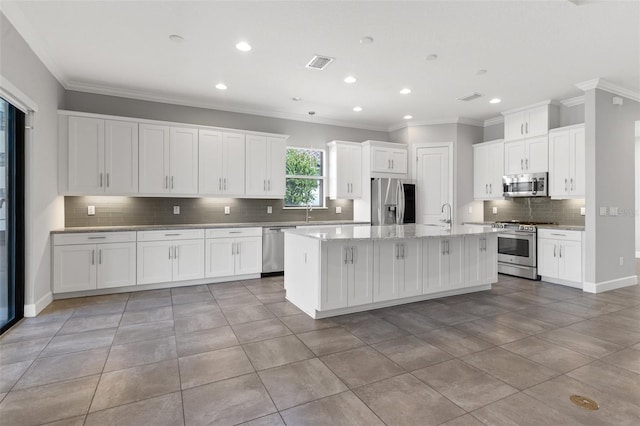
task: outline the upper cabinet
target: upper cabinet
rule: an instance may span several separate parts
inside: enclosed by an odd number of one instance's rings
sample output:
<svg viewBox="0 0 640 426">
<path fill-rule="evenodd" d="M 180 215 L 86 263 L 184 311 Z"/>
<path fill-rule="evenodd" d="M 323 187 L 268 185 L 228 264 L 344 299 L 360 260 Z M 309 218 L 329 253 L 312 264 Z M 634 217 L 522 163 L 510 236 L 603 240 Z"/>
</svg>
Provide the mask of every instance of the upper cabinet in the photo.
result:
<svg viewBox="0 0 640 426">
<path fill-rule="evenodd" d="M 140 124 L 140 157 L 139 161 L 140 167 L 140 193 L 147 194 L 160 194 L 169 193 L 177 195 L 189 195 L 198 193 L 198 130 L 191 128 L 173 127 L 148 124 Z"/>
<path fill-rule="evenodd" d="M 358 199 L 362 197 L 362 145 L 359 143 L 339 141 L 333 141 L 328 144 L 329 150 L 329 197 L 332 199 Z"/>
<path fill-rule="evenodd" d="M 502 178 L 504 174 L 504 163 L 503 159 L 504 153 L 504 143 L 502 139 L 473 145 L 474 167 L 474 200 L 481 200 L 502 199 L 503 195 Z"/>
<path fill-rule="evenodd" d="M 246 195 L 251 196 L 265 198 L 284 198 L 285 194 L 286 150 L 285 138 L 246 134 L 246 154 L 245 171 Z"/>
<path fill-rule="evenodd" d="M 68 193 L 78 195 L 89 195 L 102 194 L 125 195 L 138 193 L 138 124 L 132 122 L 108 120 L 97 118 L 69 116 L 67 124 L 68 138 L 67 149 Z"/>
<path fill-rule="evenodd" d="M 503 113 L 504 117 L 504 137 L 507 141 L 529 137 L 539 136 L 548 134 L 550 128 L 557 126 L 557 107 L 549 103 L 544 104 Z"/>
<path fill-rule="evenodd" d="M 370 145 L 371 165 L 371 173 L 385 173 L 406 175 L 408 171 L 408 151 L 406 146 L 381 142 L 369 141 L 364 143 Z"/>
<path fill-rule="evenodd" d="M 244 133 L 223 132 L 204 129 L 199 129 L 199 195 L 213 195 L 240 196 L 245 194 L 245 137 Z"/>
<path fill-rule="evenodd" d="M 521 140 L 504 142 L 504 174 L 507 175 L 527 173 L 539 173 L 548 172 L 548 135 Z"/>
<path fill-rule="evenodd" d="M 584 198 L 585 194 L 585 135 L 584 124 L 555 129 L 549 133 L 549 195 L 553 198 Z"/>
</svg>

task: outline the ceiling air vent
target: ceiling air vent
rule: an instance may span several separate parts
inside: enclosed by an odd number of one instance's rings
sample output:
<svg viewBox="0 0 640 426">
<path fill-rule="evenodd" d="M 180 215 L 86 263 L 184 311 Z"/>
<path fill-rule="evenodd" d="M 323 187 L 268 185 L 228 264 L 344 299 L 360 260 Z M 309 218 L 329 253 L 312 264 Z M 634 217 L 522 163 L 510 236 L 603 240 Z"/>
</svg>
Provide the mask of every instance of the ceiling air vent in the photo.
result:
<svg viewBox="0 0 640 426">
<path fill-rule="evenodd" d="M 329 57 L 325 56 L 323 56 L 315 55 L 309 62 L 305 67 L 310 69 L 317 70 L 323 70 L 331 63 L 336 59 L 334 58 Z"/>
<path fill-rule="evenodd" d="M 481 94 L 476 92 L 472 92 L 472 93 L 462 96 L 456 99 L 458 100 L 467 102 L 478 98 L 482 96 Z"/>
</svg>

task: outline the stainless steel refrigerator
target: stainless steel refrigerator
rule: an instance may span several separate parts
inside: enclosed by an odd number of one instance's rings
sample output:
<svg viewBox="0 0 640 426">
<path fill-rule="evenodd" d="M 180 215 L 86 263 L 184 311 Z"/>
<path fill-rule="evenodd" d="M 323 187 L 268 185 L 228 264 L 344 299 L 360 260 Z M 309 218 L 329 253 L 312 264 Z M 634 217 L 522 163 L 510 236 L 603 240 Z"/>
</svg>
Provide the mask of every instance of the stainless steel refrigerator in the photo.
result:
<svg viewBox="0 0 640 426">
<path fill-rule="evenodd" d="M 376 178 L 371 180 L 371 223 L 376 226 L 409 223 L 415 223 L 415 185 L 403 184 L 400 179 L 390 178 Z"/>
</svg>

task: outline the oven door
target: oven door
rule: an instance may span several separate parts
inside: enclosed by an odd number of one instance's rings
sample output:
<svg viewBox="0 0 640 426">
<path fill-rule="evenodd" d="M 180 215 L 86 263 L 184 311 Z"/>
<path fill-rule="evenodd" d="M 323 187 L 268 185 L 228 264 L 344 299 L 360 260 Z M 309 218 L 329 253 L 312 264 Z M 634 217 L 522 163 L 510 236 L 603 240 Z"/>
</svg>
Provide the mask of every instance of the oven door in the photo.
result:
<svg viewBox="0 0 640 426">
<path fill-rule="evenodd" d="M 536 267 L 536 237 L 535 233 L 516 231 L 503 231 L 498 233 L 498 262 L 518 265 Z"/>
</svg>

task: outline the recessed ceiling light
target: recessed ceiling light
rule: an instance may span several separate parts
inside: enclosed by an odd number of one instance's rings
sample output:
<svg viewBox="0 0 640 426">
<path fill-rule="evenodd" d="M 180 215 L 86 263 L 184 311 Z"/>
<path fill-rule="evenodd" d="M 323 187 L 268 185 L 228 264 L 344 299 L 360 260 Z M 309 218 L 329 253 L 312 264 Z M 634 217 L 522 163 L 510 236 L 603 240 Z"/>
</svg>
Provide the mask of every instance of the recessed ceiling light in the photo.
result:
<svg viewBox="0 0 640 426">
<path fill-rule="evenodd" d="M 300 101 L 301 101 L 302 98 L 300 97 L 292 97 L 291 100 L 293 101 L 297 101 L 295 102 Z"/>
<path fill-rule="evenodd" d="M 236 44 L 236 48 L 241 51 L 246 52 L 250 51 L 253 48 L 247 42 L 241 41 Z"/>
<path fill-rule="evenodd" d="M 350 75 L 350 76 L 345 77 L 344 82 L 350 84 L 354 83 L 358 80 L 355 77 Z"/>
<path fill-rule="evenodd" d="M 184 39 L 182 36 L 175 34 L 173 34 L 169 36 L 169 38 L 170 40 L 176 43 L 180 43 L 184 41 Z"/>
<path fill-rule="evenodd" d="M 501 101 L 502 100 L 498 98 L 494 98 L 490 100 L 489 103 L 494 104 L 500 103 Z"/>
<path fill-rule="evenodd" d="M 365 36 L 360 39 L 360 44 L 369 44 L 373 43 L 374 40 L 373 37 L 369 36 Z"/>
<path fill-rule="evenodd" d="M 411 115 L 406 115 L 403 117 L 405 120 L 409 120 L 413 118 L 413 116 Z"/>
<path fill-rule="evenodd" d="M 487 73 L 487 70 L 485 69 L 481 69 L 476 72 L 476 75 L 483 75 Z"/>
<path fill-rule="evenodd" d="M 357 106 L 353 108 L 353 111 L 357 112 L 361 112 L 363 109 L 361 108 L 363 107 Z"/>
<path fill-rule="evenodd" d="M 409 94 L 411 93 L 411 89 L 407 88 L 404 88 L 400 90 L 400 94 L 407 95 L 405 94 Z"/>
<path fill-rule="evenodd" d="M 223 83 L 219 83 L 215 85 L 215 88 L 219 90 L 226 90 L 227 88 L 227 86 Z"/>
<path fill-rule="evenodd" d="M 429 54 L 428 56 L 427 54 L 426 60 L 428 61 L 432 61 L 438 59 L 438 55 L 436 54 Z"/>
</svg>

